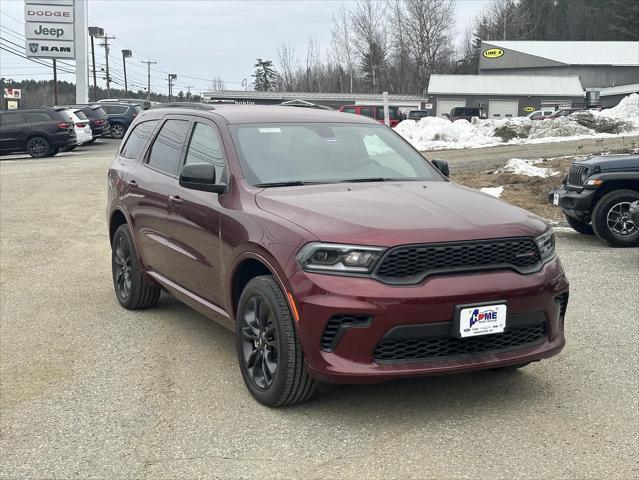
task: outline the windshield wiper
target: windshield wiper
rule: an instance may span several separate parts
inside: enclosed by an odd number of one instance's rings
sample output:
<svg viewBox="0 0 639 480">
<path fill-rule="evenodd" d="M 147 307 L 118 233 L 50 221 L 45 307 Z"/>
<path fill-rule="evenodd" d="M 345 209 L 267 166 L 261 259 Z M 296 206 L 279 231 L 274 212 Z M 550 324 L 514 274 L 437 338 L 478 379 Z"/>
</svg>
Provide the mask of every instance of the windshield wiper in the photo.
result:
<svg viewBox="0 0 639 480">
<path fill-rule="evenodd" d="M 319 184 L 324 182 L 301 181 L 297 180 L 291 181 L 274 182 L 262 183 L 258 183 L 253 186 L 263 188 L 274 187 L 300 186 L 309 185 L 314 185 Z"/>
<path fill-rule="evenodd" d="M 375 177 L 374 177 L 370 178 L 360 178 L 340 180 L 340 183 L 354 183 L 377 182 L 382 182 L 403 181 L 422 181 L 425 179 L 419 178 L 412 178 L 408 177 L 402 178 Z"/>
</svg>

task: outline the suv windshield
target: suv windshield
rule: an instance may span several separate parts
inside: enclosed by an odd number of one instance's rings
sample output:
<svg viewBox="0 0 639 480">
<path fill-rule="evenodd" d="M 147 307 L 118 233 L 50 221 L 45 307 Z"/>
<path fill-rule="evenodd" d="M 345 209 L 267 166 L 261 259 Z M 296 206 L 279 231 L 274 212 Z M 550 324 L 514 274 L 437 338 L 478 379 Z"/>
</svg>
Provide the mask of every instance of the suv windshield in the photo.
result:
<svg viewBox="0 0 639 480">
<path fill-rule="evenodd" d="M 333 123 L 300 123 L 296 124 L 263 124 L 230 126 L 245 177 L 251 185 L 261 185 L 291 183 L 326 183 L 356 181 L 412 180 L 429 180 L 442 181 L 441 177 L 425 159 L 388 128 L 380 125 Z"/>
</svg>

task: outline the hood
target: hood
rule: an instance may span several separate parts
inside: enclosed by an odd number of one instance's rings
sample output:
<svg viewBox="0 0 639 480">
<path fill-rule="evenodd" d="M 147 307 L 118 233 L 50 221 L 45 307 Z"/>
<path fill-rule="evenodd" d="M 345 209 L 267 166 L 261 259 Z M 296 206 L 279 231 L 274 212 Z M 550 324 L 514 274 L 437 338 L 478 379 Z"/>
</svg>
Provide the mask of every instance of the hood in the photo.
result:
<svg viewBox="0 0 639 480">
<path fill-rule="evenodd" d="M 405 244 L 540 235 L 547 228 L 545 222 L 533 214 L 486 194 L 449 182 L 387 182 L 360 184 L 337 184 L 263 189 L 256 197 L 258 207 L 292 222 L 314 234 L 320 241 L 383 246 Z"/>
<path fill-rule="evenodd" d="M 574 162 L 577 164 L 586 166 L 590 168 L 598 166 L 602 171 L 619 170 L 639 170 L 639 155 L 633 154 L 628 154 L 622 155 L 608 155 L 594 156 Z"/>
</svg>

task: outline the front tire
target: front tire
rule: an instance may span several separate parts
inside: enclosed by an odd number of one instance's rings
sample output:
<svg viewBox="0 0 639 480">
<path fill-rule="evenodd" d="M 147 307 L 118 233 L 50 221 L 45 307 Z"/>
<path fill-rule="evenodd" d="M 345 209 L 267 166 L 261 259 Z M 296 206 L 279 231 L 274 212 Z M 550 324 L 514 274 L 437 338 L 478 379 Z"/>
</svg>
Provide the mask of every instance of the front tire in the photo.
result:
<svg viewBox="0 0 639 480">
<path fill-rule="evenodd" d="M 125 133 L 125 129 L 123 125 L 119 123 L 113 123 L 111 126 L 111 134 L 114 139 L 121 139 L 123 138 Z"/>
<path fill-rule="evenodd" d="M 49 142 L 45 138 L 41 137 L 35 137 L 30 139 L 27 143 L 26 148 L 27 152 L 31 157 L 36 158 L 43 158 L 47 156 L 51 148 Z"/>
<path fill-rule="evenodd" d="M 639 226 L 631 218 L 629 212 L 631 203 L 639 199 L 639 192 L 631 190 L 617 190 L 609 193 L 602 197 L 595 206 L 592 217 L 592 224 L 596 235 L 601 239 L 616 247 L 632 247 L 639 246 Z"/>
<path fill-rule="evenodd" d="M 587 235 L 593 235 L 594 233 L 592 225 L 581 221 L 577 219 L 566 215 L 566 219 L 571 228 L 579 233 Z"/>
<path fill-rule="evenodd" d="M 274 407 L 290 405 L 303 402 L 311 398 L 316 389 L 316 384 L 307 373 L 303 356 L 286 299 L 281 289 L 270 275 L 256 277 L 249 281 L 241 295 L 238 305 L 236 323 L 236 346 L 241 373 L 248 390 L 257 401 L 265 405 Z"/>
<path fill-rule="evenodd" d="M 132 310 L 143 309 L 157 306 L 162 288 L 155 285 L 148 285 L 144 283 L 142 270 L 134 248 L 130 231 L 127 224 L 123 224 L 116 230 L 112 242 L 112 275 L 116 296 L 119 302 L 124 308 Z"/>
</svg>

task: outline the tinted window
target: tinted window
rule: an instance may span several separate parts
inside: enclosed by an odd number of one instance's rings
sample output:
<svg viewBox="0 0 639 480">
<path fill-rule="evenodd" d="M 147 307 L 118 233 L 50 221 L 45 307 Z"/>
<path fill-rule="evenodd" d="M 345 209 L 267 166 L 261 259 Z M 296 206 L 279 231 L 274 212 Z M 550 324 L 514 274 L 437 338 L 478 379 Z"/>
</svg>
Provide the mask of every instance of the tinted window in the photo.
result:
<svg viewBox="0 0 639 480">
<path fill-rule="evenodd" d="M 16 124 L 25 123 L 25 119 L 21 116 L 23 115 L 18 114 L 6 113 L 8 114 L 4 114 L 0 115 L 0 125 L 11 125 Z"/>
<path fill-rule="evenodd" d="M 223 178 L 223 173 L 225 164 L 220 142 L 218 137 L 214 129 L 207 125 L 200 123 L 196 123 L 189 145 L 186 157 L 185 164 L 209 163 L 215 165 L 215 177 L 218 182 Z"/>
<path fill-rule="evenodd" d="M 360 111 L 361 115 L 365 116 L 372 117 L 374 116 L 373 111 L 373 109 L 369 107 L 365 107 L 367 108 L 361 108 Z"/>
<path fill-rule="evenodd" d="M 114 106 L 108 105 L 110 106 L 106 106 L 100 107 L 108 114 L 122 114 L 127 111 L 127 107 L 125 106 Z"/>
<path fill-rule="evenodd" d="M 91 110 L 94 119 L 95 118 L 100 119 L 104 119 L 107 117 L 106 113 L 103 108 L 99 107 L 98 108 L 92 109 Z"/>
<path fill-rule="evenodd" d="M 389 107 L 389 119 L 392 120 L 399 120 L 400 118 L 400 114 L 398 108 L 399 107 Z M 381 107 L 377 107 L 377 119 L 382 120 L 384 120 L 384 110 L 383 106 L 379 106 Z"/>
<path fill-rule="evenodd" d="M 137 158 L 146 143 L 149 136 L 154 129 L 158 121 L 156 120 L 150 120 L 152 121 L 143 122 L 135 126 L 121 151 L 120 155 L 123 157 L 133 159 Z"/>
<path fill-rule="evenodd" d="M 171 175 L 177 175 L 183 145 L 185 141 L 189 122 L 185 120 L 171 120 L 166 121 L 162 127 L 151 148 L 148 164 L 154 168 Z"/>
<path fill-rule="evenodd" d="M 79 110 L 77 111 L 74 112 L 74 113 L 79 119 L 83 120 L 87 120 L 88 118 L 85 114 L 85 113 Z"/>
<path fill-rule="evenodd" d="M 355 113 L 356 111 L 357 110 L 353 107 L 345 107 L 347 108 L 343 108 L 342 112 L 347 113 Z"/>
<path fill-rule="evenodd" d="M 53 119 L 53 117 L 47 112 L 25 112 L 24 114 L 28 121 L 31 122 L 36 122 L 49 121 Z"/>
</svg>

